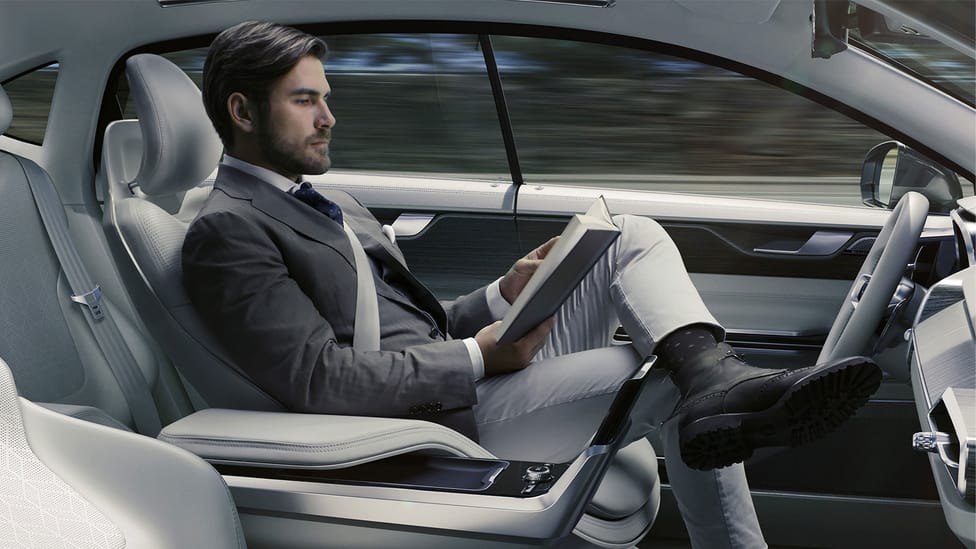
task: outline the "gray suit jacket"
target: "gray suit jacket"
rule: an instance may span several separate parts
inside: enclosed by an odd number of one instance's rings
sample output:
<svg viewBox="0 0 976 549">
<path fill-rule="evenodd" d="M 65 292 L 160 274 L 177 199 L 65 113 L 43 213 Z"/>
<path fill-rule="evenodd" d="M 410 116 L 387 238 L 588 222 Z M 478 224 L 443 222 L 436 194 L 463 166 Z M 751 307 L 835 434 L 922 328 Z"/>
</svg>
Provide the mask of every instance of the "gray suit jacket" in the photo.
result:
<svg viewBox="0 0 976 549">
<path fill-rule="evenodd" d="M 213 191 L 187 233 L 182 254 L 184 286 L 199 315 L 234 360 L 254 382 L 293 411 L 395 417 L 409 416 L 438 421 L 476 437 L 470 407 L 477 402 L 470 360 L 465 344 L 448 336 L 467 337 L 492 321 L 483 288 L 458 299 L 449 311 L 444 310 L 433 295 L 409 273 L 399 249 L 381 232 L 381 226 L 363 206 L 345 192 L 323 193 L 342 208 L 345 221 L 359 237 L 367 254 L 400 280 L 396 284 L 403 294 L 379 277 L 375 277 L 381 329 L 379 352 L 358 352 L 352 348 L 356 302 L 357 277 L 351 247 L 341 227 L 311 207 L 251 175 L 221 165 Z"/>
</svg>

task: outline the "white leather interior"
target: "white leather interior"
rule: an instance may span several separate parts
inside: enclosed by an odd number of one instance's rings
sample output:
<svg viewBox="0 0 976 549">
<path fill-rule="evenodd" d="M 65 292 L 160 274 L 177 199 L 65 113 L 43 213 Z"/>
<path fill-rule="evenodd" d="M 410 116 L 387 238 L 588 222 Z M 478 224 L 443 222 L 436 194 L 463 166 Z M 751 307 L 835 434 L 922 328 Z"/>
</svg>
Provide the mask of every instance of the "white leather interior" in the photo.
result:
<svg viewBox="0 0 976 549">
<path fill-rule="evenodd" d="M 122 548 L 126 546 L 126 540 L 121 530 L 100 510 L 57 475 L 36 456 L 29 445 L 21 410 L 21 405 L 11 373 L 4 363 L 0 360 L 0 464 L 0 502 L 0 545 L 31 547 L 48 544 L 54 546 Z"/>
<path fill-rule="evenodd" d="M 0 453 L 5 467 L 0 468 L 0 492 L 4 505 L 0 507 L 0 545 L 14 547 L 65 547 L 136 548 L 185 547 L 244 548 L 245 544 L 235 508 L 223 480 L 208 464 L 188 452 L 143 436 L 63 416 L 18 397 L 9 367 L 0 359 Z"/>
<path fill-rule="evenodd" d="M 211 173 L 222 152 L 222 145 L 207 116 L 197 87 L 183 71 L 162 57 L 149 54 L 132 56 L 127 62 L 127 73 L 133 100 L 140 118 L 144 147 L 140 170 L 136 180 L 141 190 L 148 195 L 168 195 L 192 188 Z"/>
<path fill-rule="evenodd" d="M 106 130 L 102 158 L 104 184 L 107 190 L 105 211 L 110 236 L 117 236 L 116 258 L 131 295 L 143 314 L 143 320 L 153 335 L 168 351 L 171 360 L 192 385 L 191 394 L 201 396 L 195 404 L 199 407 L 215 406 L 275 411 L 283 410 L 282 406 L 252 383 L 236 369 L 197 318 L 183 288 L 180 252 L 186 230 L 212 186 L 212 174 L 218 164 L 219 154 L 209 155 L 219 142 L 203 109 L 199 92 L 191 80 L 177 67 L 163 58 L 143 55 L 134 57 L 126 66 L 130 81 L 142 83 L 133 87 L 133 97 L 140 120 L 114 121 Z M 181 143 L 212 140 L 199 151 L 187 150 Z M 162 164 L 164 175 L 149 173 L 155 164 Z M 146 141 L 144 135 L 156 135 L 155 139 Z M 149 129 L 140 128 L 144 118 Z M 173 166 L 185 167 L 179 174 Z M 169 117 L 169 108 L 178 109 Z M 164 86 L 153 90 L 152 85 Z"/>
<path fill-rule="evenodd" d="M 442 452 L 450 455 L 492 459 L 492 454 L 457 432 L 437 424 L 423 421 L 385 418 L 285 413 L 219 409 L 207 409 L 195 413 L 169 425 L 160 433 L 159 439 L 188 450 L 212 462 L 247 465 L 300 467 L 325 469 L 346 467 L 401 454 L 424 450 Z"/>
<path fill-rule="evenodd" d="M 83 420 L 113 428 L 125 431 L 132 431 L 129 427 L 119 421 L 101 409 L 92 406 L 68 404 L 37 402 L 35 404 L 56 412 L 63 415 Z"/>
</svg>

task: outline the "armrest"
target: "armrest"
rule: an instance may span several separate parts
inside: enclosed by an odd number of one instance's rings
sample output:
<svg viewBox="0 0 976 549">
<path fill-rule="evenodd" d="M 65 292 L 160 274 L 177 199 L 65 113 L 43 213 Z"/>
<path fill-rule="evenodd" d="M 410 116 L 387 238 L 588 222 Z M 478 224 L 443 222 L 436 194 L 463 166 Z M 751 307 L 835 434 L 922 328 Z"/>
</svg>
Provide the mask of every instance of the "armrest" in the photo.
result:
<svg viewBox="0 0 976 549">
<path fill-rule="evenodd" d="M 187 416 L 165 427 L 157 438 L 191 452 L 212 463 L 236 465 L 322 469 L 344 468 L 393 456 L 424 450 L 464 457 L 494 458 L 489 452 L 466 437 L 446 427 L 426 421 L 388 418 L 290 413 L 221 409 L 206 409 Z"/>
<path fill-rule="evenodd" d="M 167 427 L 159 437 L 212 461 L 225 480 L 242 515 L 253 525 L 257 540 L 267 545 L 280 545 L 283 530 L 262 521 L 271 516 L 295 525 L 302 544 L 315 544 L 334 535 L 336 524 L 380 524 L 398 536 L 405 532 L 417 533 L 430 546 L 431 535 L 450 540 L 496 540 L 500 543 L 523 546 L 550 545 L 569 536 L 576 527 L 582 538 L 617 547 L 632 546 L 645 533 L 657 512 L 659 487 L 654 456 L 647 441 L 621 449 L 628 441 L 632 410 L 644 395 L 654 357 L 648 357 L 640 370 L 621 388 L 591 445 L 569 464 L 507 461 L 496 458 L 464 436 L 438 425 L 414 420 L 294 414 L 213 409 L 201 411 Z M 604 491 L 605 499 L 591 508 L 592 514 L 580 521 L 619 449 L 621 474 L 613 476 Z M 450 456 L 396 455 L 423 449 L 440 450 Z M 637 493 L 630 497 L 621 493 L 625 483 Z M 629 474 L 627 468 L 641 468 L 640 475 Z M 549 479 L 538 469 L 540 465 L 549 469 Z"/>
</svg>

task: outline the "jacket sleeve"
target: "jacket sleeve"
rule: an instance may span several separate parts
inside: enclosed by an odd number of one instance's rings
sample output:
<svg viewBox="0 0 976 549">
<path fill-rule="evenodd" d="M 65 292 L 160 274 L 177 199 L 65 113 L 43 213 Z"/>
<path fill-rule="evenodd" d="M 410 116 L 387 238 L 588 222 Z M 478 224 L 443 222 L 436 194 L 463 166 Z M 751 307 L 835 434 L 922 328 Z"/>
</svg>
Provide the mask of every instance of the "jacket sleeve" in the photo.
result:
<svg viewBox="0 0 976 549">
<path fill-rule="evenodd" d="M 183 283 L 198 314 L 235 361 L 260 386 L 291 409 L 300 412 L 387 416 L 406 416 L 473 406 L 476 402 L 470 359 L 462 341 L 434 341 L 395 351 L 360 352 L 338 342 L 334 328 L 290 274 L 275 235 L 258 221 L 232 211 L 220 211 L 198 218 L 189 229 L 183 248 Z M 320 276 L 333 276 L 328 271 Z"/>
<path fill-rule="evenodd" d="M 479 330 L 495 321 L 487 302 L 486 293 L 486 288 L 482 287 L 468 294 L 458 297 L 447 310 L 448 318 L 448 329 L 452 337 L 459 338 L 473 337 Z"/>
</svg>

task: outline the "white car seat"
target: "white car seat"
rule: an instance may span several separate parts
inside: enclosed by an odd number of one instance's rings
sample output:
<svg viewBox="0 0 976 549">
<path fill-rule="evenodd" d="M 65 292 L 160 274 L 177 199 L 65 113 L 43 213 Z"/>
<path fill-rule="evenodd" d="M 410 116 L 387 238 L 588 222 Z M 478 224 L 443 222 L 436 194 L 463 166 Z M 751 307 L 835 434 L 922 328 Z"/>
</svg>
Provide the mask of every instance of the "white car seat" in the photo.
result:
<svg viewBox="0 0 976 549">
<path fill-rule="evenodd" d="M 127 73 L 140 120 L 124 120 L 111 123 L 106 130 L 102 155 L 106 189 L 105 218 L 109 240 L 130 294 L 153 336 L 164 348 L 182 375 L 188 380 L 198 408 L 213 407 L 276 411 L 284 411 L 283 406 L 251 382 L 226 355 L 197 317 L 183 288 L 180 251 L 187 228 L 213 185 L 209 177 L 216 168 L 223 148 L 205 113 L 198 89 L 184 72 L 161 56 L 139 55 L 129 60 Z"/>
<path fill-rule="evenodd" d="M 27 158 L 0 151 L 0 317 L 0 354 L 9 360 L 21 393 L 27 398 L 67 414 L 120 428 L 136 427 L 132 409 L 116 378 L 114 370 L 94 333 L 87 309 L 72 300 L 71 285 L 43 221 L 32 190 L 46 190 L 53 216 L 49 217 L 65 225 L 67 217 L 52 183 L 45 172 Z M 149 405 L 139 408 L 153 416 L 161 415 L 163 424 L 184 415 L 189 405 L 174 372 L 168 371 L 170 384 L 163 383 L 165 369 L 152 345 L 141 333 L 137 322 L 105 291 L 102 295 L 103 310 L 107 315 L 101 325 L 111 323 L 118 328 L 120 350 L 131 355 L 129 364 L 133 380 L 141 378 Z M 0 88 L 0 135 L 8 128 L 12 116 L 11 104 Z M 155 419 L 157 425 L 142 429 L 154 437 L 160 420 Z M 71 248 L 71 235 L 62 235 L 61 243 Z"/>
<path fill-rule="evenodd" d="M 19 397 L 10 369 L 0 360 L 0 469 L 0 546 L 30 548 L 55 547 L 153 549 L 199 547 L 231 549 L 246 547 L 236 510 L 225 483 L 208 463 L 184 450 L 147 437 L 69 417 L 41 407 Z"/>
<path fill-rule="evenodd" d="M 187 228 L 201 202 L 201 192 L 209 192 L 209 178 L 219 159 L 221 145 L 205 113 L 198 88 L 181 69 L 162 57 L 143 53 L 127 60 L 127 76 L 139 119 L 114 122 L 107 128 L 103 150 L 103 180 L 107 190 L 105 211 L 107 231 L 115 240 L 114 253 L 146 325 L 172 356 L 174 363 L 198 395 L 198 408 L 215 407 L 265 411 L 284 410 L 281 405 L 255 385 L 228 358 L 197 317 L 182 287 L 181 246 Z M 621 450 L 577 529 L 582 538 L 613 547 L 632 544 L 648 531 L 658 507 L 657 460 L 649 443 L 643 441 Z M 322 421 L 336 422 L 336 431 L 341 431 L 341 416 L 322 416 Z M 492 455 L 481 448 L 470 456 L 480 458 Z"/>
</svg>

